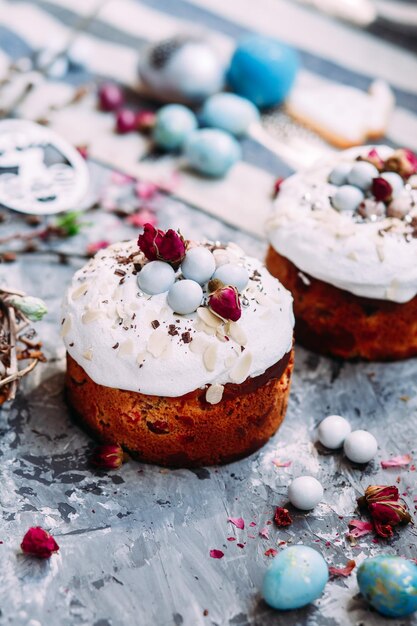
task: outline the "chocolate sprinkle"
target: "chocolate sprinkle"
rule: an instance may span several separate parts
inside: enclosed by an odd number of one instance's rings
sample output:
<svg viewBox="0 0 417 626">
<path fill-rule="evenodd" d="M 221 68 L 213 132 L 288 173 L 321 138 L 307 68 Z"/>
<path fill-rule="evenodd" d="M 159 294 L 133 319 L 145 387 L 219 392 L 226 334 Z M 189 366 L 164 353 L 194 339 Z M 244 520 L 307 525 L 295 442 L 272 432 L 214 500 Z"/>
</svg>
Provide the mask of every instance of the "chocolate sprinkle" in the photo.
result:
<svg viewBox="0 0 417 626">
<path fill-rule="evenodd" d="M 160 325 L 160 322 L 157 320 L 153 320 L 151 323 L 153 329 L 157 329 Z"/>
</svg>

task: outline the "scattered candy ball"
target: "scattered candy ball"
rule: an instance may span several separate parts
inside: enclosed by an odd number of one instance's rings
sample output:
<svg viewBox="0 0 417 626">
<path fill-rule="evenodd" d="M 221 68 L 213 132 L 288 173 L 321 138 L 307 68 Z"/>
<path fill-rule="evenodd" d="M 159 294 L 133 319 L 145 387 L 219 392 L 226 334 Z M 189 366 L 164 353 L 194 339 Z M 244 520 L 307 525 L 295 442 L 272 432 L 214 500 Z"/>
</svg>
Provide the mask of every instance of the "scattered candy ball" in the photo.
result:
<svg viewBox="0 0 417 626">
<path fill-rule="evenodd" d="M 203 292 L 201 287 L 196 281 L 185 279 L 187 280 L 178 281 L 174 284 L 173 284 L 168 293 L 167 300 L 169 305 L 176 313 L 184 315 L 195 312 L 202 302 L 203 296 Z"/>
<path fill-rule="evenodd" d="M 193 112 L 185 106 L 178 104 L 171 104 L 163 107 L 159 110 L 157 114 L 153 131 L 153 138 L 156 145 L 166 150 L 176 150 L 182 147 L 187 138 L 197 127 L 197 120 Z"/>
<path fill-rule="evenodd" d="M 359 205 L 358 212 L 363 218 L 368 219 L 375 221 L 380 218 L 385 217 L 386 211 L 386 207 L 384 203 L 373 198 L 365 198 L 365 200 Z"/>
<path fill-rule="evenodd" d="M 233 91 L 251 101 L 260 108 L 273 106 L 282 103 L 293 85 L 299 65 L 298 57 L 294 50 L 276 39 L 259 35 L 251 35 L 241 40 L 238 44 L 232 57 L 227 76 L 227 81 Z"/>
<path fill-rule="evenodd" d="M 366 161 L 359 161 L 352 166 L 347 179 L 349 184 L 360 188 L 365 191 L 370 188 L 372 183 L 372 179 L 378 177 L 379 175 L 378 169 L 372 164 Z"/>
<path fill-rule="evenodd" d="M 318 438 L 321 444 L 330 449 L 338 449 L 342 446 L 346 437 L 351 431 L 351 427 L 348 421 L 340 415 L 331 415 L 323 419 L 318 428 Z"/>
<path fill-rule="evenodd" d="M 362 594 L 371 605 L 381 614 L 390 617 L 406 617 L 417 610 L 417 565 L 411 561 L 392 555 L 380 555 L 375 557 L 366 559 L 358 568 L 357 577 L 359 588 Z"/>
<path fill-rule="evenodd" d="M 352 167 L 350 163 L 344 162 L 338 163 L 335 168 L 331 172 L 328 179 L 330 183 L 339 186 L 347 184 L 348 175 Z"/>
<path fill-rule="evenodd" d="M 250 100 L 231 93 L 219 93 L 210 97 L 204 104 L 201 115 L 202 123 L 207 126 L 218 128 L 238 137 L 246 134 L 250 126 L 259 121 L 259 111 Z"/>
<path fill-rule="evenodd" d="M 226 285 L 231 285 L 237 288 L 239 292 L 242 292 L 246 287 L 249 280 L 249 275 L 247 270 L 243 266 L 232 263 L 227 263 L 217 268 L 212 278 L 222 281 Z"/>
<path fill-rule="evenodd" d="M 338 188 L 332 197 L 331 202 L 334 208 L 340 211 L 355 211 L 363 200 L 364 198 L 364 194 L 358 187 L 351 185 L 343 185 Z"/>
<path fill-rule="evenodd" d="M 191 167 L 202 174 L 213 177 L 223 177 L 230 169 L 241 157 L 241 150 L 237 141 L 229 134 L 221 130 L 215 129 L 202 129 L 194 132 L 187 139 L 184 152 L 187 159 Z"/>
<path fill-rule="evenodd" d="M 183 275 L 186 279 L 190 279 L 202 285 L 210 280 L 215 270 L 215 259 L 211 251 L 204 247 L 197 247 L 189 250 L 186 254 L 181 266 L 181 270 Z"/>
<path fill-rule="evenodd" d="M 106 111 L 114 111 L 121 107 L 124 101 L 123 93 L 119 86 L 113 83 L 103 83 L 99 88 L 98 97 L 99 95 L 99 105 L 101 110 Z"/>
<path fill-rule="evenodd" d="M 162 261 L 150 261 L 149 263 L 145 264 L 139 273 L 137 279 L 139 287 L 142 291 L 150 295 L 154 295 L 168 291 L 175 282 L 175 272 L 169 264 Z"/>
<path fill-rule="evenodd" d="M 288 488 L 288 498 L 292 505 L 301 510 L 311 510 L 322 500 L 324 492 L 321 483 L 315 478 L 311 476 L 300 476 L 292 481 Z"/>
<path fill-rule="evenodd" d="M 120 134 L 125 134 L 131 132 L 137 128 L 137 118 L 136 114 L 132 111 L 128 109 L 121 109 L 117 112 L 116 119 L 116 131 Z"/>
<path fill-rule="evenodd" d="M 265 601 L 273 608 L 279 610 L 290 610 L 300 608 L 312 602 L 321 596 L 329 576 L 328 567 L 322 555 L 311 547 L 300 545 L 296 545 L 284 549 L 274 558 L 263 579 L 262 594 Z"/>
<path fill-rule="evenodd" d="M 353 462 L 362 464 L 367 463 L 373 459 L 377 452 L 378 445 L 374 436 L 366 430 L 357 430 L 350 433 L 346 438 L 344 442 L 344 452 L 347 458 Z"/>
<path fill-rule="evenodd" d="M 382 172 L 379 176 L 389 182 L 392 188 L 392 193 L 393 197 L 397 196 L 403 191 L 404 187 L 404 183 L 402 177 L 398 174 L 394 172 Z"/>
</svg>

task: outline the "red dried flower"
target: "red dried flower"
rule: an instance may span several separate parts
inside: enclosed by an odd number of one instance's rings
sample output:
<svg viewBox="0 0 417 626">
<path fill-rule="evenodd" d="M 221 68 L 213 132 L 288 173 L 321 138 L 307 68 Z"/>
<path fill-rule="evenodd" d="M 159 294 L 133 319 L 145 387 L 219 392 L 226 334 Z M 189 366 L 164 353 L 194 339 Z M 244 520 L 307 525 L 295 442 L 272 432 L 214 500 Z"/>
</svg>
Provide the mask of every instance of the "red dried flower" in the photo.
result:
<svg viewBox="0 0 417 626">
<path fill-rule="evenodd" d="M 395 150 L 391 156 L 387 158 L 384 164 L 384 169 L 388 171 L 392 171 L 396 172 L 404 178 L 407 178 L 417 172 L 417 155 L 410 150 L 405 148 Z"/>
<path fill-rule="evenodd" d="M 141 132 L 146 133 L 150 131 L 154 127 L 156 120 L 156 116 L 155 112 L 148 110 L 142 110 L 137 113 L 136 118 L 136 128 Z"/>
<path fill-rule="evenodd" d="M 287 509 L 282 507 L 277 507 L 275 511 L 274 518 L 275 523 L 280 527 L 285 527 L 291 525 L 293 520 L 292 519 Z"/>
<path fill-rule="evenodd" d="M 364 161 L 370 162 L 372 164 L 380 171 L 382 171 L 384 167 L 384 162 L 375 148 L 372 148 L 365 157 L 359 157 L 359 160 Z"/>
<path fill-rule="evenodd" d="M 213 549 L 211 550 L 210 551 L 210 557 L 215 559 L 219 559 L 223 558 L 224 554 L 223 551 L 217 549 Z"/>
<path fill-rule="evenodd" d="M 208 306 L 213 313 L 225 320 L 230 320 L 235 322 L 239 320 L 241 316 L 241 308 L 238 290 L 233 286 L 228 285 L 220 287 L 210 294 L 208 301 Z"/>
<path fill-rule="evenodd" d="M 372 523 L 366 521 L 356 520 L 351 520 L 348 524 L 349 530 L 350 532 L 346 535 L 350 540 L 351 538 L 355 539 L 370 533 L 374 531 L 374 528 Z"/>
<path fill-rule="evenodd" d="M 270 557 L 270 556 L 273 557 L 278 553 L 276 549 L 270 548 L 264 552 L 265 556 Z"/>
<path fill-rule="evenodd" d="M 244 529 L 245 525 L 243 518 L 239 517 L 240 518 L 235 518 L 229 517 L 227 521 L 228 521 L 233 524 L 233 525 L 239 529 Z"/>
<path fill-rule="evenodd" d="M 388 203 L 392 198 L 393 189 L 390 183 L 385 179 L 381 177 L 375 177 L 372 181 L 371 189 L 372 193 L 377 201 L 382 201 L 380 202 Z"/>
<path fill-rule="evenodd" d="M 145 255 L 148 260 L 159 260 L 169 263 L 174 269 L 178 268 L 185 256 L 186 250 L 186 242 L 180 233 L 170 229 L 166 232 L 156 228 L 152 224 L 148 223 L 144 225 L 144 232 L 138 237 L 138 245 L 140 249 Z"/>
<path fill-rule="evenodd" d="M 117 444 L 108 444 L 99 446 L 96 448 L 90 458 L 90 464 L 95 467 L 102 469 L 118 469 L 122 465 L 124 456 L 121 446 Z"/>
<path fill-rule="evenodd" d="M 278 177 L 274 182 L 272 198 L 274 199 L 278 196 L 281 186 L 285 179 L 282 177 Z"/>
<path fill-rule="evenodd" d="M 53 553 L 58 551 L 59 547 L 54 538 L 46 531 L 40 527 L 31 527 L 25 534 L 21 544 L 21 548 L 24 553 L 42 559 L 50 558 Z"/>
<path fill-rule="evenodd" d="M 402 524 L 406 524 L 411 523 L 412 519 L 405 503 L 400 498 L 397 486 L 369 486 L 366 490 L 364 496 L 358 499 L 359 506 L 367 506 L 369 512 L 376 532 L 380 536 L 386 538 L 393 535 L 393 527 Z"/>
</svg>

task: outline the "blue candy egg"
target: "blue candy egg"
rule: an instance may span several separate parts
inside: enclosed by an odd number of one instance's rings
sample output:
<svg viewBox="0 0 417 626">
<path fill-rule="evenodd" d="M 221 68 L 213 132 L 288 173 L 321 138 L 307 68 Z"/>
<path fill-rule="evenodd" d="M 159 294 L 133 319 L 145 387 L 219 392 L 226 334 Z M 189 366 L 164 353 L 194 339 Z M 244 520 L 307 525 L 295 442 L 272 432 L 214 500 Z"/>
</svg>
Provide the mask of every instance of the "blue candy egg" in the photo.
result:
<svg viewBox="0 0 417 626">
<path fill-rule="evenodd" d="M 350 185 L 343 185 L 338 188 L 334 194 L 331 199 L 332 206 L 336 209 L 340 211 L 355 211 L 364 198 L 364 193 L 357 187 Z"/>
<path fill-rule="evenodd" d="M 259 112 L 252 102 L 247 99 L 231 93 L 219 93 L 209 98 L 205 103 L 202 110 L 201 117 L 202 123 L 207 126 L 218 128 L 228 132 L 233 135 L 238 136 L 245 135 L 251 125 L 259 120 Z"/>
<path fill-rule="evenodd" d="M 245 288 L 249 280 L 249 275 L 247 270 L 242 266 L 235 264 L 231 263 L 227 263 L 219 267 L 215 272 L 213 278 L 221 280 L 225 285 L 230 285 L 235 286 L 241 293 Z"/>
<path fill-rule="evenodd" d="M 339 186 L 346 184 L 348 175 L 351 169 L 351 164 L 346 162 L 342 162 L 337 165 L 331 172 L 328 179 L 330 183 Z"/>
<path fill-rule="evenodd" d="M 227 76 L 227 80 L 232 90 L 238 94 L 252 101 L 257 107 L 262 108 L 280 104 L 288 94 L 294 82 L 299 65 L 298 56 L 294 50 L 276 39 L 259 35 L 252 35 L 239 42 L 232 57 Z"/>
<path fill-rule="evenodd" d="M 215 270 L 215 258 L 211 251 L 204 247 L 197 247 L 189 250 L 186 255 L 181 265 L 181 270 L 183 275 L 186 279 L 190 279 L 202 285 L 210 280 Z"/>
<path fill-rule="evenodd" d="M 393 190 L 393 197 L 398 196 L 402 191 L 404 187 L 404 182 L 401 176 L 394 172 L 382 172 L 379 176 L 385 179 L 391 186 Z"/>
<path fill-rule="evenodd" d="M 172 267 L 167 263 L 160 261 L 151 261 L 144 266 L 139 273 L 137 279 L 139 287 L 142 291 L 150 295 L 154 295 L 168 291 L 175 281 L 175 273 Z"/>
<path fill-rule="evenodd" d="M 176 282 L 169 290 L 167 298 L 168 303 L 175 313 L 181 314 L 183 315 L 192 313 L 197 310 L 201 303 L 203 298 L 203 292 L 201 286 L 196 282 L 192 280 L 182 280 Z"/>
<path fill-rule="evenodd" d="M 215 129 L 202 129 L 194 132 L 190 135 L 186 143 L 184 151 L 186 157 L 191 167 L 197 171 L 205 175 L 215 177 L 223 177 L 229 170 L 241 157 L 241 150 L 237 141 L 229 134 L 221 130 Z"/>
<path fill-rule="evenodd" d="M 185 106 L 177 104 L 171 104 L 161 108 L 157 113 L 155 125 L 153 132 L 153 138 L 156 145 L 167 150 L 175 150 L 181 148 L 189 135 L 197 128 L 197 119 L 193 112 Z"/>
<path fill-rule="evenodd" d="M 358 568 L 357 575 L 358 584 L 361 592 L 368 602 L 381 614 L 390 617 L 403 617 L 417 611 L 417 565 L 411 561 L 392 555 L 380 555 L 364 561 Z"/>
<path fill-rule="evenodd" d="M 262 594 L 266 602 L 272 607 L 279 610 L 288 610 L 300 608 L 314 601 L 321 595 L 329 577 L 328 567 L 322 555 L 312 548 L 302 545 L 295 545 L 281 551 L 273 560 L 271 565 L 265 574 L 262 589 Z"/>
<path fill-rule="evenodd" d="M 365 191 L 369 189 L 371 186 L 373 178 L 378 177 L 379 173 L 376 167 L 372 164 L 368 162 L 364 161 L 359 161 L 353 165 L 348 175 L 347 179 L 349 184 L 356 186 Z"/>
</svg>

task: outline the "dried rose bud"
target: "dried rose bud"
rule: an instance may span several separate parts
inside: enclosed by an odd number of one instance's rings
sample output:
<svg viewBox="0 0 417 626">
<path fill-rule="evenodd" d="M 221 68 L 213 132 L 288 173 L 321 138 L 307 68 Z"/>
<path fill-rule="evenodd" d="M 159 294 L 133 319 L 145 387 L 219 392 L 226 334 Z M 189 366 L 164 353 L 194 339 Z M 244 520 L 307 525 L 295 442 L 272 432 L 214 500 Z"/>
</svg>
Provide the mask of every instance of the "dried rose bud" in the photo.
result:
<svg viewBox="0 0 417 626">
<path fill-rule="evenodd" d="M 211 279 L 208 283 L 208 289 L 209 293 L 211 293 L 224 286 L 224 284 L 221 280 L 216 278 L 217 279 Z"/>
<path fill-rule="evenodd" d="M 376 533 L 382 537 L 388 537 L 393 535 L 392 527 L 402 524 L 409 524 L 412 520 L 411 516 L 408 510 L 406 504 L 400 501 L 392 500 L 394 501 L 377 502 L 368 504 L 369 512 L 373 521 Z"/>
<path fill-rule="evenodd" d="M 402 148 L 394 151 L 392 155 L 385 160 L 384 167 L 385 171 L 392 171 L 396 172 L 404 178 L 407 178 L 416 173 L 417 173 L 417 156 L 409 149 Z"/>
<path fill-rule="evenodd" d="M 10 304 L 16 309 L 23 313 L 29 320 L 34 321 L 38 321 L 42 319 L 44 315 L 48 312 L 45 303 L 40 299 L 35 297 L 29 296 L 12 296 L 9 300 Z"/>
<path fill-rule="evenodd" d="M 388 181 L 381 177 L 375 177 L 372 181 L 371 189 L 372 193 L 377 201 L 380 201 L 386 203 L 390 202 L 392 198 L 393 189 L 391 185 Z"/>
<path fill-rule="evenodd" d="M 365 506 L 370 503 L 387 501 L 399 499 L 399 492 L 397 486 L 373 485 L 368 487 L 365 491 L 365 495 L 358 499 L 359 506 Z"/>
<path fill-rule="evenodd" d="M 99 446 L 94 451 L 90 458 L 90 464 L 95 467 L 102 469 L 118 469 L 122 465 L 124 456 L 121 446 L 117 444 L 108 444 Z"/>
<path fill-rule="evenodd" d="M 145 255 L 148 260 L 159 260 L 169 263 L 174 269 L 178 268 L 185 256 L 186 252 L 186 242 L 180 233 L 170 229 L 165 232 L 163 230 L 157 229 L 148 222 L 144 227 L 144 232 L 138 237 L 138 245 L 140 249 Z"/>
<path fill-rule="evenodd" d="M 379 171 L 383 171 L 384 167 L 384 162 L 375 148 L 372 148 L 365 157 L 361 156 L 357 159 L 361 161 L 366 161 L 374 165 Z"/>
<path fill-rule="evenodd" d="M 50 534 L 40 527 L 31 527 L 25 534 L 21 544 L 21 548 L 24 553 L 43 559 L 50 558 L 53 553 L 58 551 L 59 547 L 54 538 Z"/>
<path fill-rule="evenodd" d="M 282 177 L 280 177 L 276 179 L 274 183 L 272 196 L 274 200 L 278 195 L 281 187 L 281 186 L 285 179 Z"/>
<path fill-rule="evenodd" d="M 230 320 L 235 322 L 239 320 L 241 316 L 241 308 L 238 291 L 235 286 L 226 286 L 220 287 L 210 294 L 208 300 L 208 306 L 213 313 L 225 320 Z"/>
<path fill-rule="evenodd" d="M 274 518 L 275 523 L 280 527 L 285 527 L 291 525 L 293 520 L 292 519 L 287 509 L 282 507 L 277 507 L 275 511 Z"/>
<path fill-rule="evenodd" d="M 146 133 L 151 131 L 155 125 L 156 121 L 156 116 L 155 112 L 148 110 L 142 110 L 137 113 L 136 118 L 136 128 L 141 132 Z"/>
</svg>

